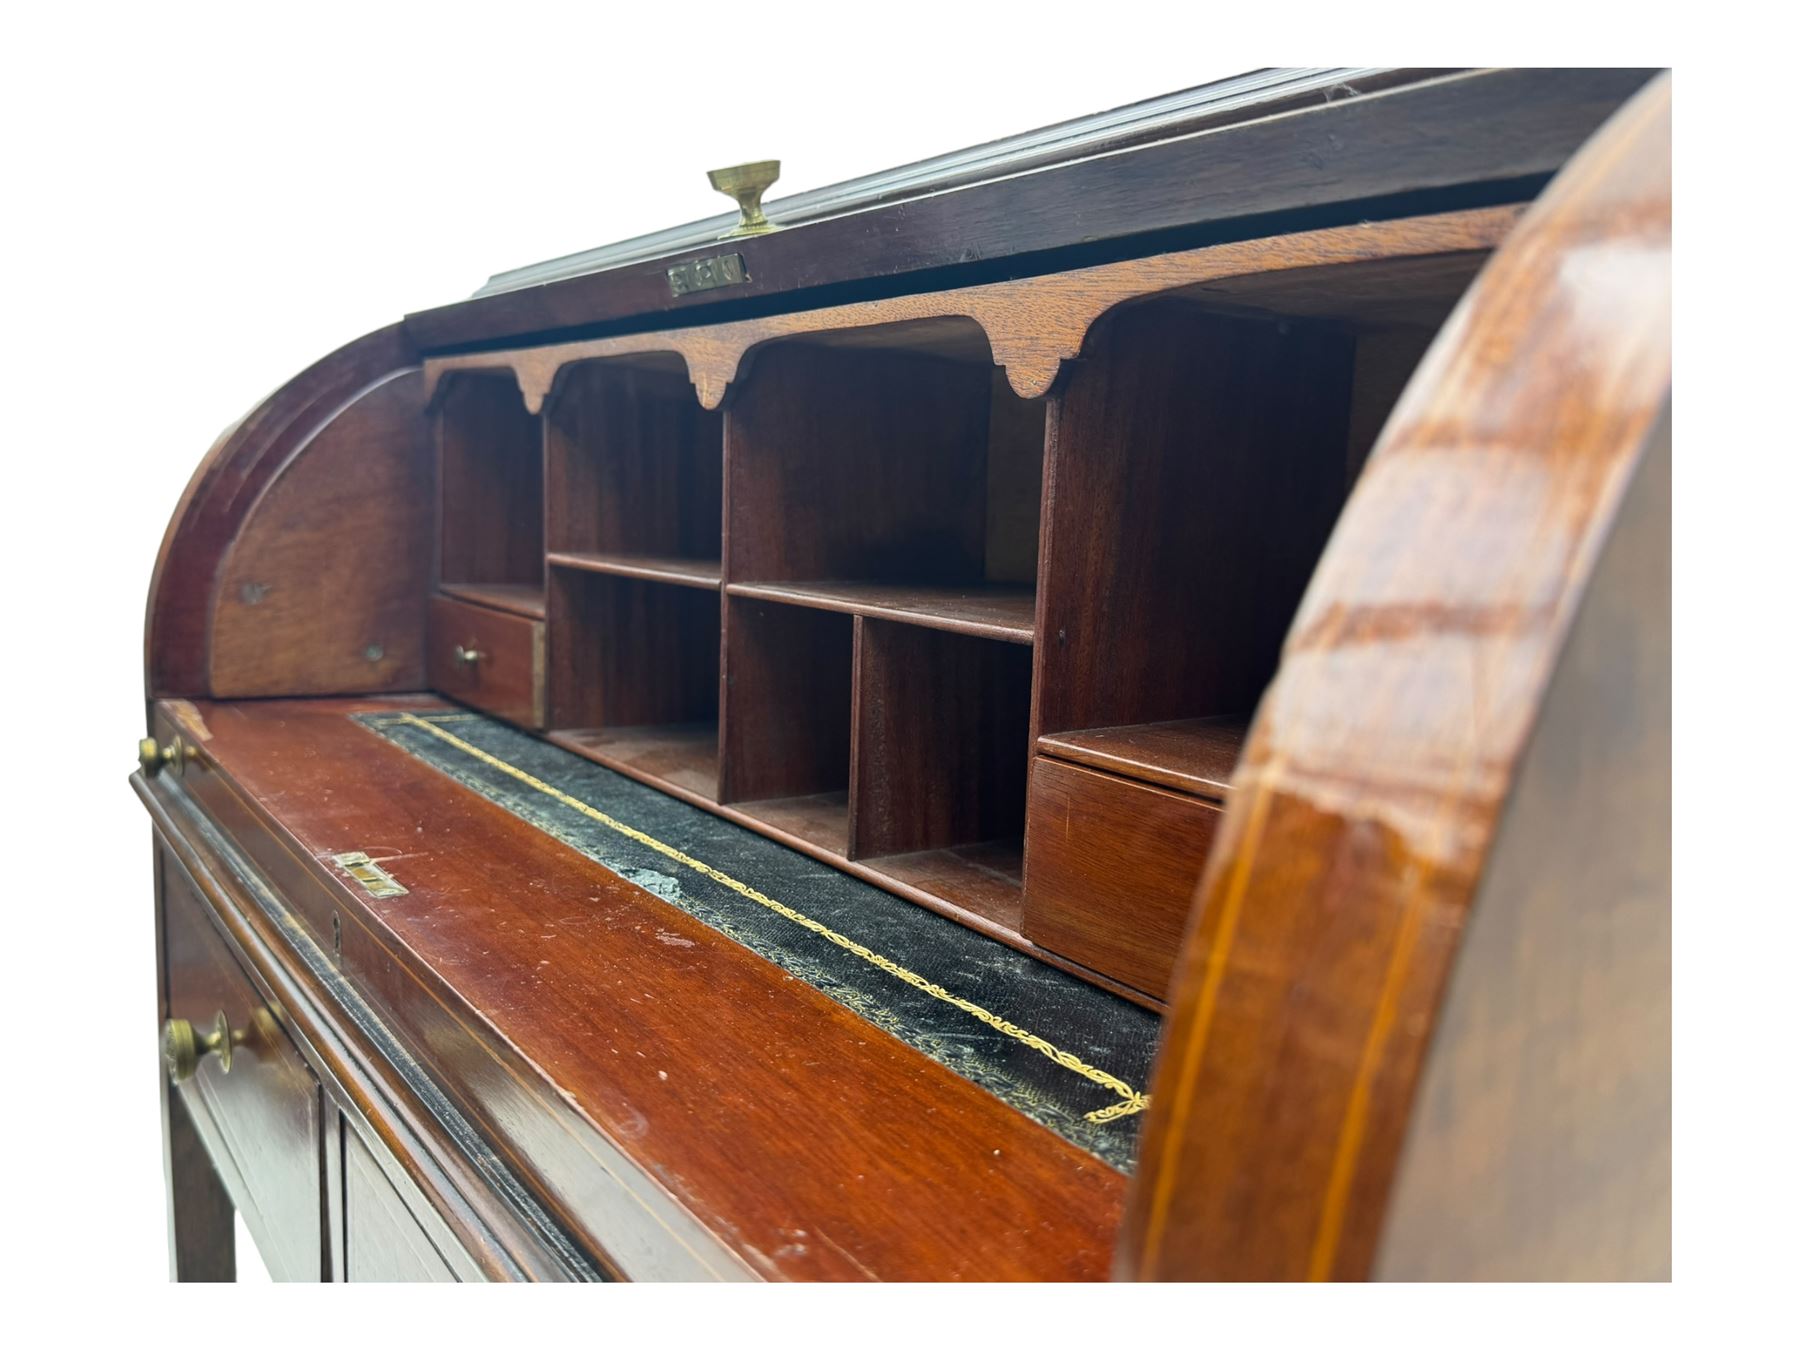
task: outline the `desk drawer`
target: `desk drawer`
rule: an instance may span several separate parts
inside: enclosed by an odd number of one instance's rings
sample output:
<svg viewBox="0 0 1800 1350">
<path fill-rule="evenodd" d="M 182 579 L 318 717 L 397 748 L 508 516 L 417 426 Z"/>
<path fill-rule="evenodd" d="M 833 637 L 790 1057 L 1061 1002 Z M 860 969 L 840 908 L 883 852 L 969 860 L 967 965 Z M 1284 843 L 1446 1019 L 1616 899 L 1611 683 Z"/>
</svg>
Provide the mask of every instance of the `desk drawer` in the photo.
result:
<svg viewBox="0 0 1800 1350">
<path fill-rule="evenodd" d="M 399 1282 L 442 1283 L 459 1281 L 458 1271 L 433 1242 L 391 1182 L 386 1178 L 375 1155 L 352 1127 L 344 1127 L 345 1279 L 351 1282 Z"/>
<path fill-rule="evenodd" d="M 179 1089 L 221 1177 L 273 1277 L 284 1280 L 320 1280 L 324 1273 L 324 1239 L 320 1087 L 294 1045 L 272 1014 L 210 920 L 205 904 L 174 860 L 163 855 L 164 915 L 170 1024 L 177 1024 L 174 1047 Z M 206 1046 L 222 1018 L 229 1031 L 216 1049 Z M 191 1027 L 193 1058 L 183 1055 L 182 1022 Z M 169 1058 L 169 1024 L 165 1024 L 165 1058 Z M 222 1041 L 230 1042 L 229 1068 Z"/>
<path fill-rule="evenodd" d="M 1026 836 L 1025 935 L 1034 943 L 1159 998 L 1164 997 L 1221 809 L 1209 802 L 1039 756 L 1034 766 Z"/>
<path fill-rule="evenodd" d="M 544 624 L 539 621 L 439 596 L 433 598 L 429 611 L 427 660 L 430 680 L 435 690 L 524 727 L 540 729 L 544 726 Z"/>
</svg>

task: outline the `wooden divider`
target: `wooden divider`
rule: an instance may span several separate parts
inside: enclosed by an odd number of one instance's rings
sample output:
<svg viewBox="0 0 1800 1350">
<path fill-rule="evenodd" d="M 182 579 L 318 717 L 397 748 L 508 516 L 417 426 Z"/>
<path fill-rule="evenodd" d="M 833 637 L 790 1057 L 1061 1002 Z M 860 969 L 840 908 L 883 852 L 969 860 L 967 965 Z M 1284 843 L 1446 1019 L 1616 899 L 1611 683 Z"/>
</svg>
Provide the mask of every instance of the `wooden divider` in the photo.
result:
<svg viewBox="0 0 1800 1350">
<path fill-rule="evenodd" d="M 1477 212 L 1203 250 L 1116 268 L 764 321 L 518 353 L 442 359 L 445 550 L 442 589 L 497 606 L 548 561 L 548 730 L 559 744 L 712 808 L 870 879 L 1148 1002 L 1159 998 L 1211 829 L 1238 751 L 1304 587 L 1369 445 L 1431 337 L 1514 213 Z M 1048 398 L 1025 399 L 995 362 L 1028 349 L 1028 315 L 1087 314 L 1098 274 L 1117 293 Z M 1093 820 L 1130 817 L 1151 833 L 1130 856 L 1096 858 L 1049 815 L 1079 805 Z M 508 363 L 549 394 L 541 426 L 546 534 L 529 531 L 538 422 L 492 365 Z M 721 414 L 694 384 L 696 353 L 738 375 Z"/>
</svg>

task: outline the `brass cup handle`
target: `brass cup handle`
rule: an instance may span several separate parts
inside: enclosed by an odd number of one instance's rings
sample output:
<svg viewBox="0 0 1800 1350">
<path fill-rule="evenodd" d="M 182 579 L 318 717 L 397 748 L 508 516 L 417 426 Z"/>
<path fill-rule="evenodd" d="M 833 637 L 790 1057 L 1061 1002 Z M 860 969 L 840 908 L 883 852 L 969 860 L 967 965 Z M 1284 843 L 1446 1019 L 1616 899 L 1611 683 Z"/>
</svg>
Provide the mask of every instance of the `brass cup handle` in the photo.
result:
<svg viewBox="0 0 1800 1350">
<path fill-rule="evenodd" d="M 484 654 L 474 647 L 466 647 L 459 644 L 453 647 L 452 654 L 453 660 L 460 664 L 472 666 L 482 659 Z"/>
<path fill-rule="evenodd" d="M 139 765 L 146 777 L 154 777 L 166 767 L 180 773 L 187 763 L 197 758 L 198 750 L 177 735 L 167 744 L 160 744 L 153 736 L 141 739 L 138 748 Z"/>
<path fill-rule="evenodd" d="M 233 1048 L 244 1043 L 246 1032 L 231 1028 L 225 1013 L 221 1010 L 216 1016 L 212 1031 L 200 1034 L 187 1019 L 171 1018 L 164 1023 L 161 1041 L 164 1064 L 171 1082 L 182 1083 L 193 1077 L 203 1057 L 213 1053 L 218 1057 L 221 1073 L 230 1073 Z"/>
</svg>

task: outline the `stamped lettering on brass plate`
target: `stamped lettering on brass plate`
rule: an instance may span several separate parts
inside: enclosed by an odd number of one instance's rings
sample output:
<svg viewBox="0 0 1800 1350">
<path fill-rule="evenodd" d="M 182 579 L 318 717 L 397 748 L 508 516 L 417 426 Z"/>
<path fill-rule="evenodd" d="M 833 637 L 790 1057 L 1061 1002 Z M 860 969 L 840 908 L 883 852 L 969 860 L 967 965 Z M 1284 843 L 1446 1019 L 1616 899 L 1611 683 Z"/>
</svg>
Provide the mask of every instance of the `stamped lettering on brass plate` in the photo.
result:
<svg viewBox="0 0 1800 1350">
<path fill-rule="evenodd" d="M 672 295 L 678 297 L 695 292 L 746 283 L 750 279 L 740 253 L 730 253 L 708 258 L 695 259 L 669 267 L 667 274 Z"/>
<path fill-rule="evenodd" d="M 372 898 L 392 898 L 408 894 L 407 889 L 396 881 L 386 870 L 372 860 L 363 852 L 350 852 L 333 856 L 333 861 L 357 881 Z"/>
</svg>

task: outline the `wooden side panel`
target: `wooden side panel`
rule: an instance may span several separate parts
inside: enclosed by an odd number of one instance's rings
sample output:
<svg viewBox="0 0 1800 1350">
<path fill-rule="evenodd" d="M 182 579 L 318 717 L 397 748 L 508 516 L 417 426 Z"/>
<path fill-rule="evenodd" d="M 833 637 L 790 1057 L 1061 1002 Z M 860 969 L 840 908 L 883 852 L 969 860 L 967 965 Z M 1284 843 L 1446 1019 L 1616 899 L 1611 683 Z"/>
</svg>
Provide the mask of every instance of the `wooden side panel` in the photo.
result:
<svg viewBox="0 0 1800 1350">
<path fill-rule="evenodd" d="M 210 650 L 210 688 L 221 698 L 413 690 L 424 684 L 424 596 L 429 585 L 434 482 L 419 374 L 412 370 L 368 391 L 320 431 L 257 501 L 224 559 L 216 587 Z"/>
<path fill-rule="evenodd" d="M 1571 633 L 1498 832 L 1423 1074 L 1374 1273 L 1385 1279 L 1583 1280 L 1668 1279 L 1671 1267 L 1671 829 L 1670 456 L 1666 435 L 1637 475 Z"/>
<path fill-rule="evenodd" d="M 1175 974 L 1170 1019 L 1120 1251 L 1124 1273 L 1151 1278 L 1361 1278 L 1371 1271 L 1429 1039 L 1503 810 L 1583 593 L 1670 396 L 1670 95 L 1666 77 L 1624 108 L 1533 206 L 1451 317 L 1383 433 L 1296 616 L 1276 681 L 1262 701 Z M 1642 968 L 1636 949 L 1595 958 Z M 1496 1034 L 1528 1035 L 1519 1015 Z"/>
<path fill-rule="evenodd" d="M 220 436 L 186 488 L 164 538 L 150 586 L 145 640 L 146 682 L 150 694 L 169 698 L 210 694 L 213 617 L 218 604 L 217 582 L 251 505 L 290 466 L 295 456 L 345 409 L 401 372 L 416 367 L 417 357 L 398 324 L 349 343 L 286 384 Z"/>
<path fill-rule="evenodd" d="M 1222 810 L 1214 804 L 1042 757 L 1035 761 L 1026 845 L 1028 866 L 1023 932 L 1032 942 L 1156 997 L 1164 997 L 1191 903 Z"/>
</svg>

